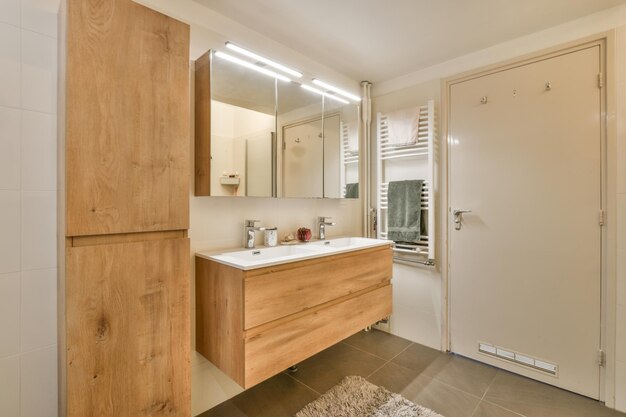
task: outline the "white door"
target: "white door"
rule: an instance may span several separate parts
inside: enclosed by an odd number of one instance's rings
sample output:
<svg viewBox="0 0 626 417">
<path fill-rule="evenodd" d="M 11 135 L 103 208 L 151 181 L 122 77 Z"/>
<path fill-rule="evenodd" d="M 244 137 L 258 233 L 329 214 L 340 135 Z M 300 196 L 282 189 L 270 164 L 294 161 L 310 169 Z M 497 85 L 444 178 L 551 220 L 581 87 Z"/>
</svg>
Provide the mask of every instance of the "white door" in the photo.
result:
<svg viewBox="0 0 626 417">
<path fill-rule="evenodd" d="M 283 197 L 305 198 L 312 197 L 323 198 L 323 171 L 324 153 L 322 119 L 318 119 L 287 127 L 283 131 Z"/>
<path fill-rule="evenodd" d="M 599 396 L 599 366 L 597 360 L 600 343 L 601 303 L 601 227 L 599 223 L 601 204 L 601 90 L 598 85 L 601 51 L 598 45 L 454 84 L 450 88 L 449 149 L 449 215 L 450 339 L 453 352 L 594 398 Z M 472 210 L 462 216 L 461 229 L 456 231 L 452 210 Z M 488 350 L 497 347 L 500 357 L 478 352 L 479 342 Z M 532 366 L 545 367 L 557 365 L 555 377 Z"/>
</svg>

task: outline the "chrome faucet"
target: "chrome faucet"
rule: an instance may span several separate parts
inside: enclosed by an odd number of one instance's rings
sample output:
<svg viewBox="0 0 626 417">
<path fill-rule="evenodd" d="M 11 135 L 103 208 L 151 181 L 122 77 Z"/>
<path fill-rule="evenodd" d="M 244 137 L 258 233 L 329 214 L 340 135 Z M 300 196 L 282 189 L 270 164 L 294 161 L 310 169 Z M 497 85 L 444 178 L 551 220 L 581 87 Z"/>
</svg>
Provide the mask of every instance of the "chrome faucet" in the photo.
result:
<svg viewBox="0 0 626 417">
<path fill-rule="evenodd" d="M 259 220 L 245 220 L 245 224 L 244 247 L 248 249 L 252 249 L 255 248 L 255 231 L 261 231 L 266 230 L 266 227 L 255 227 L 255 223 L 259 222 Z"/>
<path fill-rule="evenodd" d="M 319 239 L 321 240 L 325 239 L 325 232 L 326 226 L 334 226 L 337 224 L 334 222 L 328 222 L 327 219 L 331 219 L 331 217 L 320 216 L 319 218 L 318 216 L 319 230 Z"/>
</svg>

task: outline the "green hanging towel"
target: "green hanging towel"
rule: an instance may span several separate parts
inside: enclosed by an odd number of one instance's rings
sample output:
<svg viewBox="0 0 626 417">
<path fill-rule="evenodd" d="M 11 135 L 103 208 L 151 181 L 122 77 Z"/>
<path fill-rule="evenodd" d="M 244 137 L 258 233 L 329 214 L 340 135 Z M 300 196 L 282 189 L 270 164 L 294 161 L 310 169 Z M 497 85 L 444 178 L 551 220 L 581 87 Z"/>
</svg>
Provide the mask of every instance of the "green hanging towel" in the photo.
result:
<svg viewBox="0 0 626 417">
<path fill-rule="evenodd" d="M 355 199 L 359 198 L 359 183 L 347 183 L 346 186 L 345 198 L 350 198 Z"/>
<path fill-rule="evenodd" d="M 388 202 L 388 239 L 397 242 L 417 243 L 420 239 L 421 223 L 421 198 L 424 182 L 423 180 L 407 180 L 405 181 L 393 181 L 389 182 L 387 198 Z"/>
</svg>

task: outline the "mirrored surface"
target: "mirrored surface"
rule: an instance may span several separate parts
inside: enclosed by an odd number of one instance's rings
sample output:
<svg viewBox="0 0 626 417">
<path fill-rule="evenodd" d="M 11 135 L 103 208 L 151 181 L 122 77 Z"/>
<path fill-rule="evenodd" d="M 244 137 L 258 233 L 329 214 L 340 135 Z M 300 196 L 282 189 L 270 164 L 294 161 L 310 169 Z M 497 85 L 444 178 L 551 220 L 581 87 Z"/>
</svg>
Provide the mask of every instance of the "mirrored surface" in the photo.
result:
<svg viewBox="0 0 626 417">
<path fill-rule="evenodd" d="M 212 61 L 211 142 L 211 196 L 248 196 L 269 197 L 273 195 L 275 180 L 275 144 L 276 120 L 275 116 L 276 100 L 275 80 L 255 71 L 214 56 Z"/>
<path fill-rule="evenodd" d="M 359 198 L 359 106 L 351 103 L 345 104 L 325 97 L 324 104 L 323 130 L 324 134 L 324 198 Z"/>
<path fill-rule="evenodd" d="M 302 89 L 298 83 L 278 84 L 278 112 L 277 117 L 279 140 L 281 144 L 278 195 L 282 197 L 309 198 L 323 198 L 323 179 L 324 149 L 322 120 L 323 110 L 323 96 Z"/>
<path fill-rule="evenodd" d="M 212 59 L 211 82 L 211 125 L 210 196 L 244 196 L 294 198 L 358 198 L 359 150 L 359 105 L 345 104 L 304 89 L 299 82 L 283 82 L 214 55 Z"/>
</svg>

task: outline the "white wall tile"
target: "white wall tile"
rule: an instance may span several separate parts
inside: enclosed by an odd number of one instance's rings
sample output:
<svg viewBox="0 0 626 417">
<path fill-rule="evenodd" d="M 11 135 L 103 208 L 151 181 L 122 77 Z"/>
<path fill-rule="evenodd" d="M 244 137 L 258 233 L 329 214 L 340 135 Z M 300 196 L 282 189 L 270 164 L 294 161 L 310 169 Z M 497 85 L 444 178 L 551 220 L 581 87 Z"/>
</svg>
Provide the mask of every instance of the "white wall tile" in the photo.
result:
<svg viewBox="0 0 626 417">
<path fill-rule="evenodd" d="M 57 408 L 57 348 L 55 346 L 44 349 L 33 351 L 22 355 L 20 360 L 21 398 L 20 404 L 21 412 L 21 417 L 57 417 L 58 413 Z"/>
<path fill-rule="evenodd" d="M 0 417 L 15 417 L 20 416 L 20 375 L 19 356 L 14 356 L 0 360 Z"/>
<path fill-rule="evenodd" d="M 21 182 L 21 186 L 22 190 L 55 190 L 57 174 L 56 167 L 57 152 L 56 141 L 56 115 L 37 112 L 22 111 Z"/>
<path fill-rule="evenodd" d="M 20 91 L 21 70 L 20 55 L 20 29 L 4 23 L 0 23 L 0 105 L 19 108 L 21 104 Z"/>
<path fill-rule="evenodd" d="M 47 35 L 53 37 L 57 38 L 57 15 L 59 7 L 59 0 L 21 0 L 22 7 L 21 10 L 21 24 L 23 29 L 26 29 Z"/>
<path fill-rule="evenodd" d="M 22 108 L 25 109 L 50 113 L 56 113 L 56 87 L 57 81 L 56 77 L 57 71 L 57 40 L 31 31 L 22 30 L 21 34 L 22 56 Z"/>
<path fill-rule="evenodd" d="M 626 362 L 617 361 L 616 366 L 616 370 L 615 393 L 615 408 L 619 411 L 626 412 Z"/>
<path fill-rule="evenodd" d="M 20 304 L 21 318 L 21 350 L 26 351 L 45 347 L 56 343 L 57 335 L 57 317 L 56 304 L 57 298 L 56 275 L 57 269 L 28 270 L 21 273 L 21 300 Z"/>
<path fill-rule="evenodd" d="M 19 271 L 20 267 L 20 191 L 0 191 L 0 273 L 14 272 Z"/>
<path fill-rule="evenodd" d="M 20 26 L 20 0 L 0 0 L 0 22 L 7 23 L 16 26 Z"/>
<path fill-rule="evenodd" d="M 56 268 L 57 263 L 56 242 L 56 192 L 52 191 L 22 191 L 21 241 L 22 270 L 52 268 Z"/>
<path fill-rule="evenodd" d="M 617 325 L 616 334 L 616 360 L 626 362 L 626 306 L 618 305 L 617 308 L 617 316 L 616 321 Z"/>
<path fill-rule="evenodd" d="M 20 122 L 21 114 L 20 110 L 4 107 L 0 107 L 0 189 L 6 189 L 16 190 L 20 189 Z"/>
<path fill-rule="evenodd" d="M 0 274 L 0 357 L 17 354 L 20 350 L 20 291 L 20 273 L 11 273 L 9 274 Z"/>
</svg>

